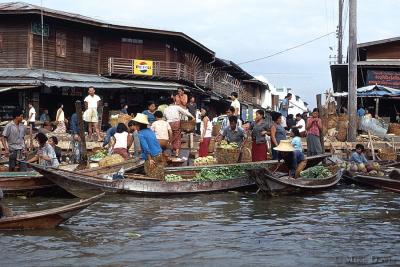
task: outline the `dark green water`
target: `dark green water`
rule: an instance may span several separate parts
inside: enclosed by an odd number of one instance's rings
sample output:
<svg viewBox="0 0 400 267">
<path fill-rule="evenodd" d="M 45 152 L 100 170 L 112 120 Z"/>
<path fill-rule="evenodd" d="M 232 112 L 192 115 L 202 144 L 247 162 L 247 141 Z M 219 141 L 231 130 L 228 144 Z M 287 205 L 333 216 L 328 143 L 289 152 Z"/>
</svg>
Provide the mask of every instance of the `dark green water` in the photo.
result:
<svg viewBox="0 0 400 267">
<path fill-rule="evenodd" d="M 140 198 L 126 195 L 107 197 L 82 212 L 54 230 L 7 232 L 0 232 L 0 266 L 268 266 L 400 266 L 400 195 L 379 190 L 365 189 L 352 186 L 342 185 L 332 190 L 318 195 L 271 198 L 261 197 L 251 193 L 236 193 L 232 192 L 209 195 L 200 195 L 178 198 Z M 9 198 L 4 201 L 16 211 L 34 210 L 57 206 L 72 202 L 72 199 L 40 198 L 23 199 Z"/>
</svg>

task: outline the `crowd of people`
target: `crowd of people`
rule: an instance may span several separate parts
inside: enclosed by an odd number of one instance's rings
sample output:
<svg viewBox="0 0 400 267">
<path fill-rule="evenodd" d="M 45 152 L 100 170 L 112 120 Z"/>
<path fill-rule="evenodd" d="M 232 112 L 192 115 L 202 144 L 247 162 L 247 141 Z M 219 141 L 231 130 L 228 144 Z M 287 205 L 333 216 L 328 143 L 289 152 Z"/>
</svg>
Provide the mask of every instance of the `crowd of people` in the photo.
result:
<svg viewBox="0 0 400 267">
<path fill-rule="evenodd" d="M 194 96 L 189 97 L 181 87 L 170 97 L 165 104 L 159 105 L 152 101 L 147 103 L 147 108 L 134 116 L 132 120 L 125 124 L 121 123 L 108 129 L 103 139 L 100 130 L 98 109 L 101 98 L 95 94 L 95 89 L 91 86 L 88 90 L 88 96 L 84 99 L 85 109 L 82 116 L 87 125 L 89 141 L 96 132 L 97 141 L 103 141 L 103 147 L 107 147 L 110 153 L 120 155 L 125 159 L 135 156 L 140 157 L 153 165 L 167 156 L 180 159 L 182 143 L 182 132 L 181 125 L 182 121 L 193 120 L 197 122 L 196 117 L 200 114 L 200 122 L 196 124 L 199 134 L 199 144 L 198 157 L 206 157 L 209 153 L 209 148 L 213 135 L 213 119 L 209 114 L 209 107 L 202 105 L 199 110 Z M 241 108 L 237 92 L 232 92 L 231 97 L 231 105 L 226 109 L 226 114 L 221 123 L 221 128 L 216 138 L 217 143 L 225 140 L 229 143 L 236 143 L 240 149 L 247 141 L 251 142 L 252 154 L 252 161 L 263 161 L 269 159 L 280 159 L 288 156 L 287 148 L 290 135 L 292 140 L 289 144 L 293 149 L 289 153 L 294 167 L 305 160 L 301 143 L 301 138 L 305 137 L 307 141 L 307 155 L 315 155 L 323 153 L 320 139 L 322 124 L 318 114 L 318 109 L 314 109 L 310 117 L 305 117 L 306 113 L 293 115 L 289 114 L 291 94 L 287 95 L 281 104 L 279 112 L 272 112 L 267 114 L 262 110 L 256 110 L 254 121 L 250 122 L 241 121 Z M 22 123 L 23 117 L 22 111 L 18 110 L 14 114 L 14 118 L 4 129 L 1 140 L 5 149 L 5 154 L 10 158 L 10 170 L 14 170 L 20 159 L 25 159 L 25 128 Z M 57 138 L 53 136 L 47 139 L 45 132 L 40 131 L 35 137 L 39 144 L 38 153 L 28 162 L 39 162 L 43 165 L 57 167 L 60 163 L 60 152 L 57 148 Z M 53 133 L 63 133 L 67 132 L 66 121 L 62 104 L 59 104 L 55 120 L 57 126 Z M 79 142 L 77 113 L 71 116 L 69 123 L 69 128 L 74 140 Z M 35 119 L 36 112 L 33 106 L 29 103 L 28 123 L 35 129 Z M 48 110 L 44 110 L 40 117 L 41 122 L 46 123 L 50 121 Z M 128 114 L 128 105 L 124 104 L 120 110 L 121 114 Z M 133 156 L 128 152 L 133 145 Z M 271 120 L 267 120 L 265 116 L 270 116 Z M 45 129 L 45 123 L 41 129 Z M 19 168 L 24 169 L 26 165 Z M 283 152 L 282 147 L 286 147 Z"/>
</svg>

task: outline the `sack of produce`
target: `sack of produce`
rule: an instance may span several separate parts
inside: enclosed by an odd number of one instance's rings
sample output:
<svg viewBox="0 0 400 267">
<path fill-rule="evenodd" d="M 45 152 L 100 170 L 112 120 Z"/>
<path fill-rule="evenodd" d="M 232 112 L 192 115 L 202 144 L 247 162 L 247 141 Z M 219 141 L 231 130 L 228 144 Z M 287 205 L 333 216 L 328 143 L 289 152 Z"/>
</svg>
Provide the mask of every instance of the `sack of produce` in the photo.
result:
<svg viewBox="0 0 400 267">
<path fill-rule="evenodd" d="M 209 144 L 208 148 L 208 152 L 210 153 L 214 153 L 215 147 L 216 142 L 215 137 L 212 137 Z"/>
<path fill-rule="evenodd" d="M 378 154 L 380 159 L 383 160 L 392 161 L 396 161 L 397 159 L 397 154 L 395 150 L 389 149 L 379 149 L 379 153 Z"/>
<path fill-rule="evenodd" d="M 104 158 L 99 161 L 99 165 L 100 167 L 111 166 L 116 164 L 121 163 L 125 161 L 123 157 L 121 155 L 117 154 L 112 154 L 114 155 L 104 157 Z"/>
<path fill-rule="evenodd" d="M 145 162 L 144 166 L 145 174 L 149 177 L 161 179 L 164 179 L 165 175 L 165 167 L 166 163 L 164 157 L 161 155 L 154 158 L 155 164 L 156 165 L 151 166 L 149 161 L 147 159 Z"/>
<path fill-rule="evenodd" d="M 127 114 L 119 114 L 118 117 L 118 123 L 124 123 L 128 128 L 128 125 L 129 121 L 130 121 L 134 118 Z"/>
<path fill-rule="evenodd" d="M 239 159 L 240 153 L 239 147 L 237 143 L 232 143 L 228 144 L 224 139 L 217 148 L 216 151 L 215 155 L 216 153 L 217 162 L 220 164 L 230 164 L 237 163 Z"/>
</svg>

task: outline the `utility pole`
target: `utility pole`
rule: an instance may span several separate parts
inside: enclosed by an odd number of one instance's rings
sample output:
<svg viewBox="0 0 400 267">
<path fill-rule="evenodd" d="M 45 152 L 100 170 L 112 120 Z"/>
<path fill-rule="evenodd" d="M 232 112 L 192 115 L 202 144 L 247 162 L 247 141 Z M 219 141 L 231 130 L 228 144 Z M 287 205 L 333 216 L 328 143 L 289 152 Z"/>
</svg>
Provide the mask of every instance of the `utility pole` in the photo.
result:
<svg viewBox="0 0 400 267">
<path fill-rule="evenodd" d="M 343 13 L 343 4 L 344 0 L 339 0 L 339 11 L 338 30 L 337 34 L 338 40 L 338 64 L 342 64 L 342 57 L 343 59 L 342 51 L 343 33 L 343 27 L 342 23 Z"/>
<path fill-rule="evenodd" d="M 349 0 L 349 41 L 348 76 L 348 110 L 349 120 L 348 137 L 348 141 L 352 142 L 356 141 L 357 129 L 357 118 L 356 114 L 357 106 L 357 0 Z"/>
</svg>

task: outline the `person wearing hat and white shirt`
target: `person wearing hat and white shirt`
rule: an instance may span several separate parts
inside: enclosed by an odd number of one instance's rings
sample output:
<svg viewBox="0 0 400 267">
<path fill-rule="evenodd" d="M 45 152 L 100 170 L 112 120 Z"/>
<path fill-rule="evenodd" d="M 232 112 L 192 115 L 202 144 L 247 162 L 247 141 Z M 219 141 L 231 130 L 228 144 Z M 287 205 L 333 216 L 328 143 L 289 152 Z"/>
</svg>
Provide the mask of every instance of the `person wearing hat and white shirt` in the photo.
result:
<svg viewBox="0 0 400 267">
<path fill-rule="evenodd" d="M 142 154 L 141 152 L 141 159 L 145 160 L 145 172 L 148 176 L 152 177 L 159 178 L 157 171 L 164 167 L 164 161 L 162 155 L 162 150 L 154 132 L 148 127 L 149 123 L 148 119 L 146 115 L 141 113 L 137 113 L 133 120 L 135 126 L 139 132 L 138 133 Z"/>
<path fill-rule="evenodd" d="M 100 130 L 99 131 L 98 118 L 98 112 L 97 110 L 98 106 L 98 102 L 102 100 L 101 99 L 98 95 L 95 95 L 95 91 L 94 87 L 89 87 L 88 91 L 88 95 L 84 100 L 86 109 L 83 115 L 83 119 L 88 123 L 88 134 L 89 139 L 91 139 L 94 127 L 97 135 L 98 141 L 101 141 Z"/>
<path fill-rule="evenodd" d="M 307 162 L 303 154 L 303 157 L 297 157 L 295 153 L 295 149 L 290 140 L 281 140 L 278 146 L 277 146 L 273 148 L 274 150 L 279 152 L 278 155 L 278 162 L 282 159 L 288 167 L 289 171 L 289 176 L 293 178 L 297 178 L 299 177 L 301 172 L 305 167 Z"/>
</svg>

